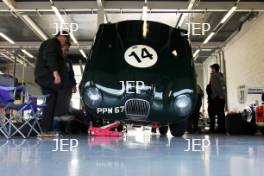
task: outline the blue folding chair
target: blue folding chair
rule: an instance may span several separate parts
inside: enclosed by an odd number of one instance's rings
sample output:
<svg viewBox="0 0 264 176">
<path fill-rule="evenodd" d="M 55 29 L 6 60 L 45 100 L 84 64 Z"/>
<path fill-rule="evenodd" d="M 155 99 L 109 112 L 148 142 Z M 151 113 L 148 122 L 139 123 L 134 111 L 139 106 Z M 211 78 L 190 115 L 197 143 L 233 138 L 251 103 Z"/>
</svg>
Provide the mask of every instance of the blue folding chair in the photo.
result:
<svg viewBox="0 0 264 176">
<path fill-rule="evenodd" d="M 39 124 L 40 119 L 42 114 L 42 110 L 45 105 L 46 99 L 47 96 L 43 95 L 44 96 L 30 96 L 26 91 L 25 86 L 21 85 L 16 87 L 10 87 L 0 86 L 0 106 L 2 107 L 0 111 L 0 131 L 7 139 L 19 133 L 23 138 L 29 137 L 33 131 L 37 134 L 41 133 L 41 128 Z M 21 91 L 20 98 L 24 100 L 24 102 L 18 104 L 14 103 L 18 91 Z M 42 100 L 42 104 L 37 103 L 38 100 Z M 28 127 L 27 131 L 23 130 Z M 21 124 L 18 127 L 17 124 Z"/>
<path fill-rule="evenodd" d="M 0 107 L 1 105 L 0 114 L 0 131 L 6 138 L 10 138 L 10 134 L 11 124 L 8 117 L 7 117 L 9 114 L 6 110 L 7 107 L 13 104 L 13 100 L 14 101 L 16 96 L 17 90 L 20 90 L 24 88 L 22 87 L 14 87 L 0 86 Z"/>
</svg>

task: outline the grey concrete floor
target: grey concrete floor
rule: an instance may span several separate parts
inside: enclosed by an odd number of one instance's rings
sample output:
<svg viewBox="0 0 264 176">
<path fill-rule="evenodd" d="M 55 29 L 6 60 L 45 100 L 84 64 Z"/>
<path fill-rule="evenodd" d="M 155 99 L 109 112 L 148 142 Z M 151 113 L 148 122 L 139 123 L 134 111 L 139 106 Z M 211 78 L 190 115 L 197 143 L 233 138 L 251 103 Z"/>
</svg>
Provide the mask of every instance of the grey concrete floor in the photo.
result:
<svg viewBox="0 0 264 176">
<path fill-rule="evenodd" d="M 236 136 L 214 135 L 186 135 L 182 138 L 165 137 L 161 137 L 157 134 L 152 134 L 148 131 L 142 131 L 138 129 L 129 132 L 126 137 L 119 138 L 109 137 L 68 136 L 59 137 L 64 145 L 60 146 L 62 150 L 70 150 L 70 140 L 66 139 L 74 139 L 71 144 L 76 145 L 76 138 L 78 141 L 78 147 L 73 147 L 73 151 L 51 151 L 56 149 L 56 141 L 51 139 L 41 139 L 31 138 L 25 140 L 17 138 L 7 140 L 0 136 L 0 176 L 105 176 L 109 175 L 118 176 L 167 176 L 171 175 L 176 176 L 250 176 L 264 176 L 264 136 Z M 193 151 L 185 151 L 189 145 L 190 140 L 193 144 Z M 201 145 L 204 140 L 204 149 Z"/>
</svg>

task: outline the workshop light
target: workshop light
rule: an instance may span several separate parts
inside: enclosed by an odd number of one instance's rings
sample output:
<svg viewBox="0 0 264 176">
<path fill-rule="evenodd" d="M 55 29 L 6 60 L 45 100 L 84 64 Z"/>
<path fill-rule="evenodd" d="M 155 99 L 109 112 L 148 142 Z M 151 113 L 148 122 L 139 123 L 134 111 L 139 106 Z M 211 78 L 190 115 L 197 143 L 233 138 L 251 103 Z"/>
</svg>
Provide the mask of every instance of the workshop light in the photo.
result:
<svg viewBox="0 0 264 176">
<path fill-rule="evenodd" d="M 147 21 L 144 21 L 143 24 L 142 29 L 143 27 L 142 31 L 143 29 L 143 37 L 146 38 L 148 30 L 148 28 Z"/>
<path fill-rule="evenodd" d="M 53 4 L 52 3 L 51 7 L 55 14 L 57 16 L 61 23 L 65 23 L 65 21 L 59 11 L 57 7 Z M 78 42 L 73 33 L 71 31 L 69 34 L 72 40 L 75 44 L 78 44 Z"/>
<path fill-rule="evenodd" d="M 187 9 L 190 10 L 193 8 L 195 1 L 196 0 L 190 0 L 190 2 Z"/>
<path fill-rule="evenodd" d="M 34 58 L 34 56 L 24 49 L 21 49 L 21 51 L 29 57 L 32 58 Z"/>
<path fill-rule="evenodd" d="M 18 57 L 21 59 L 22 59 L 23 64 L 22 65 L 28 64 L 32 67 L 33 67 L 35 66 L 31 63 L 24 57 L 19 54 L 18 53 Z"/>
<path fill-rule="evenodd" d="M 208 36 L 203 43 L 203 44 L 207 44 L 211 38 L 215 35 L 215 32 L 211 32 Z"/>
<path fill-rule="evenodd" d="M 142 20 L 146 21 L 147 19 L 147 13 L 148 9 L 147 4 L 144 4 L 142 10 Z"/>
<path fill-rule="evenodd" d="M 25 63 L 25 61 L 24 61 L 20 59 L 19 60 L 20 56 L 19 58 L 17 56 L 16 59 L 13 55 L 13 57 L 11 57 L 14 61 L 20 63 L 22 65 L 26 64 Z M 19 55 L 18 54 L 18 56 L 19 56 Z"/>
<path fill-rule="evenodd" d="M 182 27 L 181 26 L 187 16 L 187 14 L 183 13 L 178 24 L 178 27 Z M 187 9 L 190 10 L 192 9 L 196 0 L 190 0 L 190 1 L 188 5 Z"/>
<path fill-rule="evenodd" d="M 4 34 L 0 32 L 0 36 L 10 43 L 13 44 L 15 44 L 15 42 L 7 36 Z"/>
<path fill-rule="evenodd" d="M 178 27 L 181 27 L 182 24 L 185 19 L 186 15 L 187 14 L 182 14 L 181 19 L 180 17 L 180 22 L 178 23 Z"/>
<path fill-rule="evenodd" d="M 60 21 L 60 22 L 64 23 L 65 22 L 57 7 L 55 5 L 51 5 L 51 7 L 55 14 L 58 18 Z"/>
<path fill-rule="evenodd" d="M 145 0 L 145 2 L 142 9 L 142 14 L 143 26 L 142 27 L 143 37 L 146 38 L 148 30 L 147 19 L 147 10 L 148 12 L 147 0 Z"/>
<path fill-rule="evenodd" d="M 83 49 L 81 49 L 79 50 L 83 57 L 86 58 L 87 58 L 87 57 Z"/>
<path fill-rule="evenodd" d="M 26 64 L 25 63 L 24 61 L 20 59 L 16 59 L 16 61 L 22 65 Z"/>
<path fill-rule="evenodd" d="M 193 54 L 193 58 L 194 58 L 198 55 L 201 50 L 199 49 L 197 49 Z"/>
<path fill-rule="evenodd" d="M 43 40 L 47 40 L 48 38 L 43 32 L 36 24 L 36 23 L 32 21 L 32 20 L 29 16 L 25 15 L 22 15 L 23 19 L 27 21 L 26 22 L 35 30 L 33 31 L 36 31 Z"/>
<path fill-rule="evenodd" d="M 0 54 L 8 60 L 12 62 L 14 62 L 14 60 L 5 54 L 4 53 L 0 53 Z"/>
<path fill-rule="evenodd" d="M 69 33 L 69 34 L 72 40 L 75 44 L 78 44 L 78 41 L 77 40 L 72 32 Z"/>
<path fill-rule="evenodd" d="M 202 48 L 201 51 L 209 52 L 213 50 L 210 48 Z"/>
<path fill-rule="evenodd" d="M 22 17 L 27 23 L 40 35 L 42 39 L 47 40 L 48 38 L 39 28 L 27 15 L 22 15 Z M 12 1 L 7 0 L 3 0 L 3 1 L 6 5 L 11 11 L 16 12 L 16 9 L 12 3 L 11 3 Z"/>
<path fill-rule="evenodd" d="M 15 12 L 16 10 L 12 3 L 8 0 L 3 0 L 3 1 L 10 10 Z"/>
<path fill-rule="evenodd" d="M 0 54 L 6 58 L 7 59 L 15 63 L 16 62 L 21 63 L 19 64 L 23 65 L 26 63 L 20 59 L 18 59 L 22 57 L 22 56 L 18 54 L 17 57 L 16 57 L 9 52 L 8 51 L 6 52 L 10 55 L 9 56 L 3 53 L 0 53 Z"/>
<path fill-rule="evenodd" d="M 232 15 L 237 8 L 236 4 L 235 6 L 232 7 L 226 14 L 222 19 L 220 22 L 220 24 L 222 24 L 226 22 L 228 18 Z"/>
</svg>

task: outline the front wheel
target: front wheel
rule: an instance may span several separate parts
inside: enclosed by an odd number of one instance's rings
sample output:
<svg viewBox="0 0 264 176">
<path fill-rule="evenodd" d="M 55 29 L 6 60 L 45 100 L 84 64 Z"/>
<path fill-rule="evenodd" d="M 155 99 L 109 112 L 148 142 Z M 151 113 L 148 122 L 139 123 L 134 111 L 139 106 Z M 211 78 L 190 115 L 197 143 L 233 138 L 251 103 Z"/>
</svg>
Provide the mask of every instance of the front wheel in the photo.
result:
<svg viewBox="0 0 264 176">
<path fill-rule="evenodd" d="M 263 135 L 264 135 L 264 127 L 261 127 L 260 130 Z"/>
<path fill-rule="evenodd" d="M 159 133 L 162 135 L 166 135 L 168 131 L 168 126 L 162 126 L 160 127 L 159 128 Z"/>
<path fill-rule="evenodd" d="M 185 133 L 186 129 L 186 120 L 182 121 L 181 121 L 177 123 L 171 124 L 169 125 L 171 133 L 174 137 L 180 137 Z"/>
</svg>

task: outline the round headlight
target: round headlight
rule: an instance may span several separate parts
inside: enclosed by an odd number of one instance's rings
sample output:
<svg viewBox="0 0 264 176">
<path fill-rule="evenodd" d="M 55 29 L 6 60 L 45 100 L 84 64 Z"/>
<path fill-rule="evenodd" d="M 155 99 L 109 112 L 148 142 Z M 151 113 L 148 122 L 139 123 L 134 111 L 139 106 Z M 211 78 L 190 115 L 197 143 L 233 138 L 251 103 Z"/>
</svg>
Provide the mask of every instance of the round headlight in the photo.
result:
<svg viewBox="0 0 264 176">
<path fill-rule="evenodd" d="M 175 109 L 178 115 L 183 116 L 188 116 L 192 109 L 192 102 L 191 98 L 187 95 L 181 95 L 177 96 L 175 101 L 174 104 Z"/>
<path fill-rule="evenodd" d="M 86 88 L 85 92 L 84 93 L 84 101 L 86 105 L 90 108 L 94 109 L 98 107 L 101 103 L 102 101 L 102 97 L 101 93 L 99 89 L 95 87 L 89 87 L 91 88 Z"/>
</svg>

